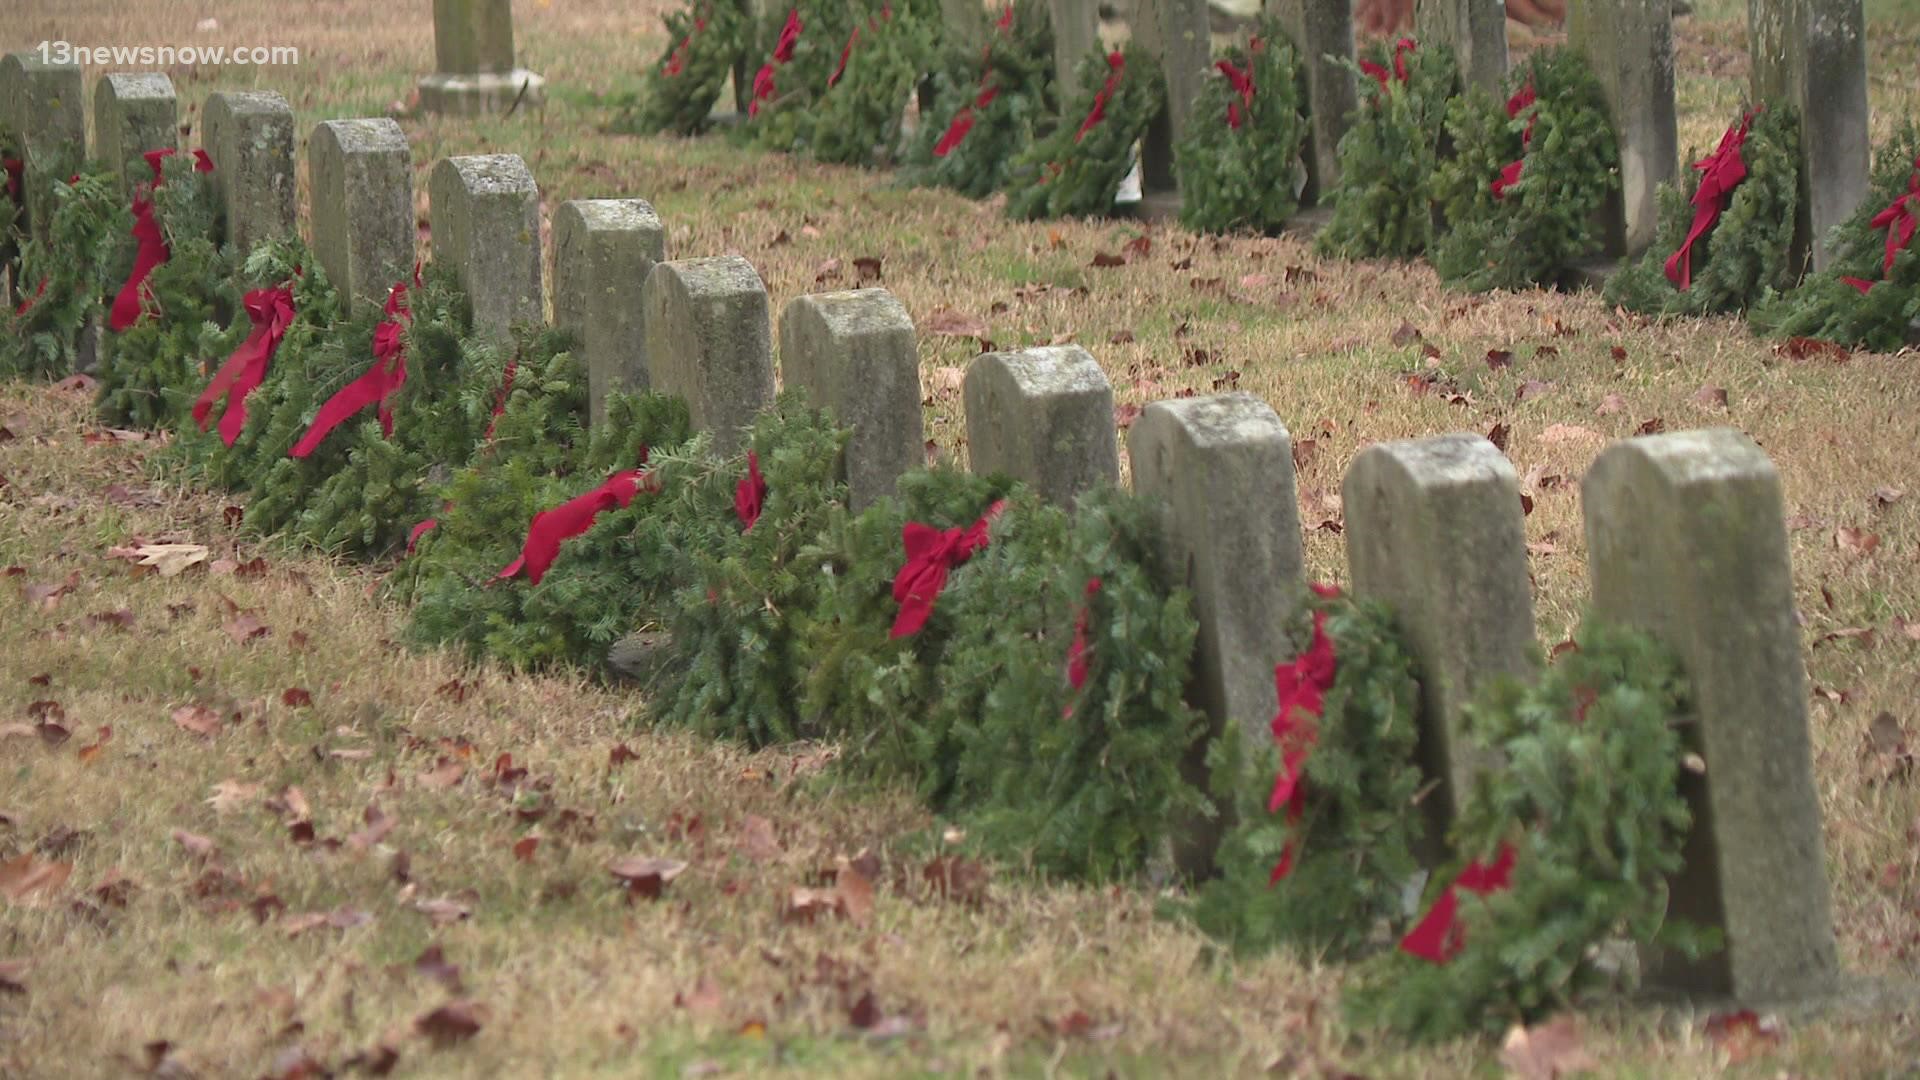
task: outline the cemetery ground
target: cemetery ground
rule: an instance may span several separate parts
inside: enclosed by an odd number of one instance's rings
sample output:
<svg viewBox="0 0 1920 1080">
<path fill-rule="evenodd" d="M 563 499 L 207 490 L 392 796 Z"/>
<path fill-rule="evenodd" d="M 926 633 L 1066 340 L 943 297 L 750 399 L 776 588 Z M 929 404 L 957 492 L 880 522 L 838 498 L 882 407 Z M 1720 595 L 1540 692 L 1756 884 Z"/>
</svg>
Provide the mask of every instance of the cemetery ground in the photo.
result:
<svg viewBox="0 0 1920 1080">
<path fill-rule="evenodd" d="M 0 1075 L 310 1075 L 318 1063 L 408 1074 L 946 1073 L 1216 1075 L 1258 1071 L 1402 1076 L 1591 1064 L 1603 1075 L 1867 1075 L 1912 1068 L 1920 1043 L 1913 1013 L 1847 1010 L 1785 1019 L 1603 1008 L 1509 1049 L 1477 1041 L 1412 1052 L 1351 1036 L 1338 1016 L 1339 969 L 1284 954 L 1232 962 L 1175 919 L 1147 883 L 1066 888 L 977 860 L 903 791 L 847 786 L 819 745 L 754 753 L 638 723 L 639 700 L 581 677 L 520 676 L 398 646 L 400 615 L 376 599 L 378 572 L 238 533 L 222 497 L 180 487 L 144 467 L 153 445 L 99 431 L 82 390 L 10 385 L 0 395 L 0 561 L 10 575 L 0 627 Z M 1122 425 L 1144 401 L 1232 387 L 1268 400 L 1292 430 L 1313 576 L 1344 578 L 1339 479 L 1360 448 L 1382 440 L 1472 429 L 1500 443 L 1522 474 L 1540 642 L 1565 640 L 1587 594 L 1577 481 L 1606 441 L 1640 432 L 1731 424 L 1752 434 L 1782 472 L 1813 708 L 1813 744 L 1842 962 L 1863 977 L 1910 973 L 1920 942 L 1920 717 L 1920 393 L 1913 358 L 1759 340 L 1731 318 L 1654 324 L 1610 311 L 1594 294 L 1451 294 L 1423 267 L 1320 261 L 1299 238 L 1204 238 L 1132 220 L 1010 224 L 994 205 L 892 186 L 888 177 L 733 149 L 719 136 L 691 142 L 606 136 L 604 95 L 634 85 L 661 45 L 653 4 L 558 0 L 515 10 L 522 62 L 550 80 L 545 110 L 477 121 L 408 117 L 424 246 L 432 229 L 425 170 L 451 153 L 519 152 L 535 171 L 546 211 L 573 197 L 645 197 L 667 223 L 669 258 L 741 253 L 759 270 L 776 305 L 808 291 L 878 282 L 900 297 L 919 327 L 932 453 L 964 458 L 959 373 L 977 351 L 1073 340 L 1112 376 Z M 6 45 L 190 42 L 201 19 L 218 20 L 209 42 L 301 45 L 299 67 L 174 70 L 184 116 L 213 89 L 281 89 L 306 122 L 383 113 L 433 67 L 430 5 L 343 0 L 271 7 L 233 0 L 82 6 L 26 0 L 10 9 Z M 1682 147 L 1709 148 L 1745 87 L 1744 4 L 1702 0 L 1677 28 Z M 1876 140 L 1914 100 L 1916 0 L 1869 2 Z M 171 574 L 116 555 L 140 538 L 205 545 L 206 560 Z"/>
</svg>

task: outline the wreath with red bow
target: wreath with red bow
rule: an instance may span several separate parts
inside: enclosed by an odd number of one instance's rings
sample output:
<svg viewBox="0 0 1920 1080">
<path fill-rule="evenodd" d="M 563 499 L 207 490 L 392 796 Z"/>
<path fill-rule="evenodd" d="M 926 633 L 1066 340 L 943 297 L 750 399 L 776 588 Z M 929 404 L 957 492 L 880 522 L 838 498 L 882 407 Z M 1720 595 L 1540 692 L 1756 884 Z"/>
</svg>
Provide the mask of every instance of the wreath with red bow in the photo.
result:
<svg viewBox="0 0 1920 1080">
<path fill-rule="evenodd" d="M 1121 184 L 1134 164 L 1135 147 L 1165 100 L 1164 80 L 1153 57 L 1128 45 L 1111 53 L 1087 57 L 1080 67 L 1081 90 L 1067 110 L 1068 121 L 1023 152 L 1012 167 L 1007 214 L 1020 220 L 1110 213 Z"/>
<path fill-rule="evenodd" d="M 1438 166 L 1446 111 L 1460 81 L 1455 55 L 1445 46 L 1405 38 L 1391 44 L 1376 42 L 1353 68 L 1359 77 L 1360 105 L 1338 147 L 1339 179 L 1329 195 L 1333 216 L 1316 237 L 1316 247 L 1322 254 L 1346 258 L 1407 258 L 1425 253 L 1434 235 L 1434 174 Z"/>
<path fill-rule="evenodd" d="M 815 107 L 815 119 L 806 151 L 818 161 L 873 167 L 891 164 L 900 150 L 908 100 L 932 61 L 938 29 L 937 13 L 930 14 L 921 0 L 883 0 L 865 5 L 865 16 L 847 32 L 838 60 Z"/>
<path fill-rule="evenodd" d="M 933 76 L 934 106 L 922 114 L 903 176 L 911 184 L 947 187 L 971 198 L 983 198 L 1007 185 L 1018 153 L 1034 141 L 1036 133 L 1057 120 L 1058 104 L 1054 82 L 1053 39 L 1048 8 L 1042 0 L 1013 0 L 993 21 L 987 45 L 977 53 L 970 49 L 950 57 Z"/>
<path fill-rule="evenodd" d="M 642 134 L 665 132 L 689 135 L 703 131 L 743 49 L 742 30 L 747 23 L 739 5 L 711 0 L 697 0 L 691 6 L 662 15 L 669 45 L 647 74 L 638 102 L 615 122 L 615 129 Z"/>
<path fill-rule="evenodd" d="M 53 191 L 53 212 L 43 229 L 38 224 L 23 245 L 17 265 L 16 301 L 0 304 L 0 378 L 67 376 L 79 368 L 83 337 L 104 312 L 104 300 L 126 275 L 132 256 L 124 249 L 133 224 L 128 201 L 121 193 L 117 177 L 95 170 L 61 178 L 38 166 L 28 166 L 26 188 L 47 184 Z"/>
<path fill-rule="evenodd" d="M 1241 228 L 1270 233 L 1283 225 L 1295 212 L 1305 176 L 1301 153 L 1307 137 L 1297 52 L 1274 21 L 1262 20 L 1245 48 L 1231 48 L 1202 83 L 1189 117 L 1188 131 L 1176 148 L 1175 166 L 1181 197 L 1180 222 L 1195 231 L 1222 232 Z"/>
</svg>

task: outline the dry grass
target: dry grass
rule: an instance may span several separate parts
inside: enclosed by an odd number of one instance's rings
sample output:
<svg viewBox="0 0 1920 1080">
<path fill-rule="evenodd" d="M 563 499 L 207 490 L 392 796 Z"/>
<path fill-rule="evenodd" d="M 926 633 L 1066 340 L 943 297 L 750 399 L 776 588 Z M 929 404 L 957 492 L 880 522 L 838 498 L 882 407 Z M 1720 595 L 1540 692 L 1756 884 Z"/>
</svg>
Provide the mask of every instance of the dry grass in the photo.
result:
<svg viewBox="0 0 1920 1080">
<path fill-rule="evenodd" d="M 1408 1076 L 1488 1067 L 1493 1051 L 1473 1045 L 1410 1057 L 1349 1040 L 1333 1014 L 1338 975 L 1283 958 L 1225 966 L 1140 891 L 1048 887 L 1000 875 L 983 910 L 932 898 L 920 876 L 941 831 L 898 792 L 838 791 L 807 749 L 753 756 L 672 733 L 634 730 L 630 699 L 560 678 L 514 678 L 393 647 L 398 615 L 368 600 L 372 576 L 233 535 L 217 498 L 159 489 L 160 505 L 120 505 L 104 494 L 113 483 L 145 490 L 138 444 L 85 445 L 83 403 L 55 392 L 14 389 L 0 403 L 12 440 L 0 442 L 0 563 L 26 570 L 0 597 L 0 725 L 24 720 L 31 701 L 58 700 L 70 741 L 0 738 L 0 858 L 34 850 L 75 869 L 46 903 L 0 908 L 0 957 L 30 960 L 26 996 L 0 994 L 0 1075 L 96 1075 L 143 1064 L 154 1039 L 204 1076 L 259 1074 L 296 1045 L 334 1066 L 457 995 L 409 967 L 431 941 L 462 971 L 460 995 L 486 1010 L 479 1036 L 445 1053 L 418 1035 L 399 1043 L 402 1070 L 457 1074 L 794 1070 L 890 1076 L 918 1070 L 1213 1075 L 1251 1071 L 1279 1059 Z M 406 120 L 420 169 L 449 154 L 506 149 L 528 157 L 548 199 L 637 194 L 662 211 L 675 255 L 743 254 L 759 268 L 775 301 L 854 280 L 855 257 L 880 258 L 884 284 L 924 323 L 943 307 L 980 319 L 1001 347 L 1072 338 L 1101 358 L 1124 405 L 1231 385 L 1271 401 L 1302 446 L 1300 486 L 1313 572 L 1343 577 L 1338 480 L 1358 449 L 1380 439 L 1499 427 L 1536 500 L 1527 524 L 1542 642 L 1563 638 L 1585 600 L 1577 479 L 1604 443 L 1651 424 L 1741 426 L 1770 451 L 1784 475 L 1812 685 L 1817 768 L 1843 956 L 1850 969 L 1883 976 L 1910 968 L 1920 936 L 1920 788 L 1885 776 L 1868 731 L 1882 711 L 1912 732 L 1920 614 L 1920 398 L 1909 355 L 1792 359 L 1727 319 L 1650 326 L 1579 294 L 1450 295 L 1421 267 L 1321 262 L 1294 239 L 1198 238 L 1171 228 L 1116 221 L 1023 225 L 951 195 L 894 190 L 886 177 L 739 152 L 718 141 L 637 140 L 597 134 L 606 114 L 580 95 L 630 86 L 659 43 L 650 5 L 559 0 L 517 5 L 522 55 L 558 92 L 544 113 L 475 122 Z M 381 112 L 431 66 L 428 4 L 336 0 L 278 9 L 238 0 L 14 3 L 1 43 L 193 43 L 198 20 L 216 17 L 224 43 L 302 45 L 301 67 L 175 73 L 190 104 L 219 86 L 280 87 L 307 121 Z M 1737 102 L 1745 61 L 1736 0 L 1705 0 L 1682 28 L 1683 145 L 1709 144 Z M 1920 1058 L 1913 1022 L 1872 1017 L 1798 1026 L 1754 1068 L 1821 1075 L 1892 1072 Z M 1587 1041 L 1608 1072 L 1714 1073 L 1730 1054 L 1684 1018 L 1599 1017 Z M 870 921 L 782 922 L 788 891 L 867 847 L 886 867 Z M 174 530 L 270 570 L 258 577 L 135 577 L 107 548 Z M 944 376 L 980 349 L 976 339 L 926 335 L 930 432 L 946 453 L 965 454 L 957 397 Z M 1912 44 L 1881 21 L 1873 37 L 1878 117 L 1912 108 Z M 624 901 L 604 864 L 630 854 L 690 861 L 659 903 Z M 539 816 L 487 779 L 505 753 L 550 784 Z M 318 842 L 294 844 L 288 814 L 268 804 L 290 784 L 303 790 Z M 207 739 L 175 725 L 173 711 L 198 703 L 235 720 Z M 287 934 L 304 912 L 365 912 L 366 924 Z M 225 600 L 256 613 L 271 635 L 237 645 Z M 853 1028 L 849 1011 L 869 989 L 883 1018 L 884 1039 Z M 438 928 L 413 904 L 452 899 L 472 917 Z M 1089 265 L 1141 234 L 1149 255 L 1119 269 Z M 114 871 L 138 883 L 121 909 L 90 890 Z M 355 847 L 369 804 L 395 821 L 383 840 Z M 421 779 L 445 756 L 465 766 L 461 783 L 440 789 Z M 23 589 L 72 575 L 77 587 L 43 607 Z M 211 839 L 218 855 L 199 858 L 170 837 L 177 828 Z M 259 787 L 223 810 L 206 801 L 227 781 Z M 751 815 L 771 822 L 778 851 L 746 840 Z M 262 925 L 249 907 L 261 895 L 286 906 Z M 1440 355 L 1394 339 L 1404 322 Z M 529 862 L 511 850 L 527 834 L 542 837 Z M 83 760 L 103 725 L 113 740 Z M 620 741 L 639 758 L 610 766 Z"/>
</svg>

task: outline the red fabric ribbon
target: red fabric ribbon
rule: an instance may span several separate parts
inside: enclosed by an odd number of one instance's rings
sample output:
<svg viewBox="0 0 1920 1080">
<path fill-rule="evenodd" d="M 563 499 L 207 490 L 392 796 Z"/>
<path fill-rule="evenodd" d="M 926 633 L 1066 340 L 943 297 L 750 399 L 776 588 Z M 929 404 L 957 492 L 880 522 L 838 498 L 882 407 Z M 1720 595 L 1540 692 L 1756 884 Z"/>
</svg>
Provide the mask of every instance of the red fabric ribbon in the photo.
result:
<svg viewBox="0 0 1920 1080">
<path fill-rule="evenodd" d="M 797 8 L 792 8 L 784 25 L 771 60 L 756 73 L 753 83 L 753 95 L 749 105 L 749 117 L 756 116 L 763 101 L 771 100 L 775 94 L 775 75 L 776 69 L 792 60 L 803 25 Z"/>
<path fill-rule="evenodd" d="M 1498 177 L 1490 186 L 1494 199 L 1504 199 L 1507 190 L 1519 182 L 1524 168 L 1524 153 L 1529 146 L 1537 117 L 1537 113 L 1529 118 L 1523 133 L 1523 157 L 1505 166 Z M 1511 96 L 1506 104 L 1506 110 L 1510 119 L 1517 119 L 1521 113 L 1536 103 L 1537 97 L 1534 85 L 1530 82 Z"/>
<path fill-rule="evenodd" d="M 507 363 L 503 373 L 503 382 L 497 393 L 488 426 L 483 434 L 483 442 L 491 440 L 499 420 L 503 416 L 514 385 L 517 372 L 517 356 Z"/>
<path fill-rule="evenodd" d="M 1269 799 L 1268 810 L 1275 813 L 1284 805 L 1288 824 L 1297 823 L 1305 809 L 1304 763 L 1318 735 L 1313 721 L 1321 715 L 1325 693 L 1332 685 L 1337 668 L 1332 642 L 1325 632 L 1326 611 L 1314 612 L 1313 638 L 1309 648 L 1289 663 L 1275 665 L 1275 681 L 1279 708 L 1270 726 L 1276 745 L 1282 749 L 1282 766 Z M 1293 867 L 1298 844 L 1290 839 L 1270 876 L 1270 886 L 1286 877 Z"/>
<path fill-rule="evenodd" d="M 1110 72 L 1101 89 L 1096 95 L 1093 105 L 1076 134 L 1075 139 L 1076 143 L 1082 140 L 1086 134 L 1104 118 L 1104 110 L 1116 90 L 1124 68 L 1124 58 L 1118 50 L 1108 54 L 1107 61 L 1110 68 Z"/>
<path fill-rule="evenodd" d="M 418 523 L 410 530 L 406 545 L 406 553 L 410 555 L 414 553 L 417 543 L 424 534 L 436 528 L 438 524 L 437 518 L 428 518 Z"/>
<path fill-rule="evenodd" d="M 5 179 L 5 190 L 9 200 L 18 205 L 22 205 L 23 174 L 24 164 L 22 160 L 17 158 L 7 158 L 0 161 L 0 171 L 4 171 Z"/>
<path fill-rule="evenodd" d="M 1920 161 L 1916 161 L 1915 171 L 1910 175 L 1908 190 L 1870 220 L 1871 228 L 1887 230 L 1883 268 L 1883 276 L 1890 274 L 1897 254 L 1908 246 L 1915 235 L 1917 222 L 1913 207 L 1920 202 Z"/>
<path fill-rule="evenodd" d="M 892 593 L 900 608 L 890 634 L 894 639 L 918 633 L 931 616 L 934 602 L 942 590 L 950 572 L 967 562 L 976 552 L 988 545 L 990 525 L 1004 508 L 1005 500 L 995 502 L 971 527 L 940 530 L 918 522 L 909 522 L 902 528 L 906 561 L 895 577 Z"/>
<path fill-rule="evenodd" d="M 309 456 L 333 430 L 370 404 L 375 405 L 384 436 L 391 438 L 393 426 L 389 400 L 407 381 L 404 334 L 412 314 L 405 301 L 409 284 L 402 282 L 392 286 L 384 309 L 387 316 L 375 330 L 373 345 L 374 363 L 364 374 L 337 392 L 323 404 L 308 430 L 289 453 L 292 458 L 303 459 Z M 419 285 L 417 268 L 413 285 Z"/>
<path fill-rule="evenodd" d="M 1085 588 L 1085 601 L 1077 615 L 1074 635 L 1068 651 L 1068 683 L 1075 690 L 1082 689 L 1089 675 L 1090 667 L 1086 657 L 1088 649 L 1088 635 L 1092 600 L 1102 587 L 1101 579 L 1096 577 L 1089 580 Z"/>
<path fill-rule="evenodd" d="M 1237 130 L 1242 126 L 1242 108 L 1251 109 L 1254 93 L 1251 63 L 1244 72 L 1229 60 L 1223 59 L 1216 62 L 1216 69 L 1220 71 L 1240 98 L 1240 102 L 1228 102 L 1227 119 L 1230 129 Z"/>
<path fill-rule="evenodd" d="M 996 23 L 996 30 L 1006 32 L 1010 30 L 1013 24 L 1014 12 L 1013 4 L 1010 2 L 1002 11 Z"/>
<path fill-rule="evenodd" d="M 748 455 L 748 475 L 737 483 L 735 497 L 736 514 L 743 526 L 743 531 L 750 531 L 760 517 L 768 487 L 760 471 L 756 452 L 749 450 Z"/>
<path fill-rule="evenodd" d="M 671 55 L 662 73 L 669 77 L 677 76 L 684 71 L 694 37 L 706 28 L 705 18 L 696 18 L 693 31 L 688 33 L 681 41 Z"/>
<path fill-rule="evenodd" d="M 229 447 L 234 444 L 247 419 L 246 398 L 265 379 L 271 359 L 295 316 L 291 287 L 254 289 L 245 295 L 244 306 L 253 328 L 248 337 L 221 367 L 192 407 L 192 417 L 202 432 L 207 431 L 212 405 L 224 397 L 227 403 L 217 424 L 223 443 Z"/>
<path fill-rule="evenodd" d="M 1437 964 L 1446 964 L 1464 947 L 1464 933 L 1457 923 L 1458 903 L 1457 890 L 1464 889 L 1483 896 L 1509 888 L 1517 851 L 1509 844 L 1502 844 L 1492 865 L 1473 860 L 1442 893 L 1425 917 L 1401 939 L 1399 946 L 1402 951 Z"/>
<path fill-rule="evenodd" d="M 984 81 L 991 78 L 991 72 L 984 79 L 982 88 L 971 105 L 962 107 L 934 147 L 934 156 L 943 158 L 953 151 L 972 129 L 976 120 L 976 111 L 987 107 L 998 96 L 998 88 Z"/>
<path fill-rule="evenodd" d="M 1391 77 L 1386 67 L 1368 60 L 1361 60 L 1359 65 L 1363 72 L 1375 78 L 1383 92 L 1388 88 L 1390 78 L 1405 84 L 1409 78 L 1406 57 L 1417 49 L 1416 42 L 1411 38 L 1401 38 L 1395 45 L 1391 61 L 1392 65 Z"/>
<path fill-rule="evenodd" d="M 50 283 L 50 278 L 43 277 L 32 296 L 20 302 L 15 311 L 16 317 L 25 317 L 32 308 L 45 294 Z"/>
<path fill-rule="evenodd" d="M 578 536 L 590 529 L 602 511 L 627 507 L 641 490 L 657 490 L 655 478 L 641 468 L 616 474 L 598 487 L 559 506 L 536 514 L 532 521 L 521 554 L 497 575 L 498 580 L 510 579 L 524 570 L 529 584 L 537 585 L 554 561 L 564 540 Z"/>
<path fill-rule="evenodd" d="M 169 148 L 145 152 L 143 156 L 153 173 L 153 180 L 146 190 L 137 192 L 131 205 L 135 222 L 131 232 L 137 244 L 134 266 L 111 308 L 109 326 L 116 332 L 122 332 L 136 324 L 145 312 L 145 301 L 152 297 L 145 284 L 150 273 L 169 258 L 170 252 L 155 215 L 151 191 L 163 184 L 162 161 L 176 152 Z M 204 150 L 195 150 L 195 171 L 212 172 L 213 165 Z"/>
<path fill-rule="evenodd" d="M 851 53 L 860 36 L 860 27 L 856 26 L 852 31 L 844 47 L 839 59 L 838 64 L 828 79 L 827 84 L 829 88 L 835 87 L 843 75 L 850 58 Z"/>
<path fill-rule="evenodd" d="M 1709 156 L 1692 165 L 1702 175 L 1691 200 L 1695 213 L 1689 231 L 1681 245 L 1665 262 L 1665 275 L 1681 292 L 1690 289 L 1692 248 L 1717 221 L 1731 201 L 1734 190 L 1746 177 L 1747 171 L 1741 156 L 1741 148 L 1749 132 L 1753 114 L 1749 112 L 1740 122 L 1727 130 L 1717 149 Z"/>
</svg>

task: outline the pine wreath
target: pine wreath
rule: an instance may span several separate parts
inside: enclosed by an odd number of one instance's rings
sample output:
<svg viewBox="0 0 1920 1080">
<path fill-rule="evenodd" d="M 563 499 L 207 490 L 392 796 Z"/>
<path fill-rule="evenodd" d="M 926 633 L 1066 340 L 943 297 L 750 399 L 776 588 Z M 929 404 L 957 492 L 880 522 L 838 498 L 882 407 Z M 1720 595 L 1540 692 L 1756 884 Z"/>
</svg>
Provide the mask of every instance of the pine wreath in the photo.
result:
<svg viewBox="0 0 1920 1080">
<path fill-rule="evenodd" d="M 1660 194 L 1660 225 L 1651 249 L 1638 261 L 1609 278 L 1603 294 L 1608 303 L 1655 316 L 1743 311 L 1769 292 L 1789 288 L 1794 274 L 1790 259 L 1798 194 L 1798 122 L 1790 107 L 1748 109 L 1728 130 L 1715 152 L 1694 163 L 1700 175 L 1689 198 L 1677 185 L 1663 185 Z"/>
<path fill-rule="evenodd" d="M 799 152 L 812 142 L 817 120 L 816 108 L 857 18 L 845 0 L 805 0 L 784 11 L 770 11 L 767 38 L 776 41 L 775 47 L 753 77 L 747 122 L 736 129 L 735 138 L 761 148 L 782 152 Z"/>
<path fill-rule="evenodd" d="M 869 3 L 866 16 L 849 30 L 836 64 L 815 107 L 815 120 L 807 152 L 821 162 L 879 167 L 891 163 L 898 154 L 907 101 L 932 59 L 938 26 L 938 11 L 922 0 L 903 0 L 897 8 L 891 0 L 883 0 L 875 11 Z"/>
<path fill-rule="evenodd" d="M 1053 75 L 1053 41 L 1049 11 L 1043 0 L 1013 0 L 995 19 L 988 43 L 978 55 L 969 50 L 950 55 L 932 78 L 935 106 L 923 113 L 901 178 L 909 184 L 946 187 L 972 198 L 983 198 L 1007 185 L 1016 156 L 1034 140 L 1036 133 L 1056 121 L 1058 110 Z"/>
<path fill-rule="evenodd" d="M 1180 222 L 1195 231 L 1218 232 L 1240 229 L 1274 232 L 1294 214 L 1305 175 L 1300 155 L 1308 131 L 1301 110 L 1300 73 L 1296 51 L 1275 22 L 1263 19 L 1245 49 L 1230 49 L 1204 81 L 1194 103 L 1185 137 L 1176 149 L 1175 168 L 1181 195 Z"/>
<path fill-rule="evenodd" d="M 1338 147 L 1340 178 L 1330 197 L 1334 214 L 1314 240 L 1320 254 L 1349 258 L 1405 258 L 1424 254 L 1434 237 L 1434 184 L 1447 107 L 1459 84 L 1458 67 L 1452 51 L 1444 45 L 1421 45 L 1407 37 L 1391 46 L 1376 42 L 1355 69 L 1360 76 L 1360 102 Z"/>
<path fill-rule="evenodd" d="M 117 178 L 95 169 L 67 178 L 54 177 L 33 166 L 34 182 L 52 186 L 54 209 L 43 240 L 38 227 L 24 245 L 19 262 L 18 303 L 0 306 L 0 378 L 65 375 L 77 368 L 82 334 L 103 312 L 103 299 L 126 271 L 121 248 L 133 225 L 128 205 L 121 196 Z"/>
<path fill-rule="evenodd" d="M 1908 343 L 1915 319 L 1920 319 L 1920 254 L 1911 242 L 1920 213 L 1920 129 L 1907 120 L 1876 153 L 1868 194 L 1859 209 L 1835 231 L 1829 242 L 1834 257 L 1828 269 L 1808 276 L 1797 289 L 1767 298 L 1750 312 L 1750 322 L 1763 333 L 1826 340 L 1853 347 L 1892 352 Z"/>
<path fill-rule="evenodd" d="M 1079 74 L 1082 89 L 1067 113 L 1082 118 L 1076 123 L 1063 124 L 1045 138 L 1031 145 L 1016 159 L 1010 179 L 1009 215 L 1020 220 L 1109 213 L 1121 184 L 1133 165 L 1135 147 L 1165 100 L 1164 80 L 1152 57 L 1129 45 L 1108 54 L 1091 56 L 1081 63 Z"/>
<path fill-rule="evenodd" d="M 1456 155 L 1439 166 L 1434 182 L 1446 228 L 1429 249 L 1429 259 L 1444 281 L 1469 290 L 1514 289 L 1554 284 L 1570 263 L 1598 249 L 1594 217 L 1609 192 L 1618 187 L 1617 146 L 1598 83 L 1581 55 L 1563 48 L 1535 51 L 1525 64 L 1509 74 L 1510 95 L 1503 106 L 1481 90 L 1455 99 L 1448 108 L 1447 127 Z"/>
<path fill-rule="evenodd" d="M 747 22 L 740 6 L 720 0 L 697 0 L 692 6 L 661 16 L 669 37 L 667 49 L 647 73 L 638 104 L 615 121 L 615 129 L 642 134 L 665 132 L 690 135 L 706 130 L 712 112 L 743 48 L 742 31 Z"/>
</svg>

